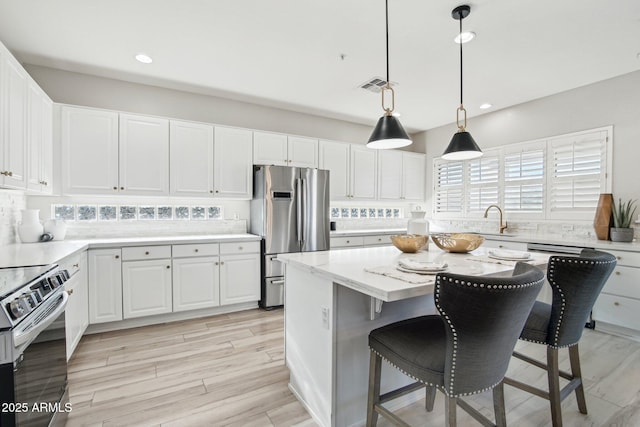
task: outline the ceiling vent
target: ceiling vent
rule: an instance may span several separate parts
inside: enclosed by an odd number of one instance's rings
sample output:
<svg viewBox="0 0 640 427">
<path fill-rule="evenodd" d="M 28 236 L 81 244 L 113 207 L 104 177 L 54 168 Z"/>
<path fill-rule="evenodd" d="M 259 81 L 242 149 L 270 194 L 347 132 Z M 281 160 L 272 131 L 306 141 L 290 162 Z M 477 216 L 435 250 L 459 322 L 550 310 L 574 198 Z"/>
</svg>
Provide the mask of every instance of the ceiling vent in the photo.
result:
<svg viewBox="0 0 640 427">
<path fill-rule="evenodd" d="M 369 79 L 363 83 L 359 85 L 359 88 L 375 93 L 380 93 L 382 89 L 386 84 L 386 79 L 379 77 L 374 77 Z M 397 85 L 397 82 L 390 82 L 390 86 L 394 89 Z"/>
</svg>

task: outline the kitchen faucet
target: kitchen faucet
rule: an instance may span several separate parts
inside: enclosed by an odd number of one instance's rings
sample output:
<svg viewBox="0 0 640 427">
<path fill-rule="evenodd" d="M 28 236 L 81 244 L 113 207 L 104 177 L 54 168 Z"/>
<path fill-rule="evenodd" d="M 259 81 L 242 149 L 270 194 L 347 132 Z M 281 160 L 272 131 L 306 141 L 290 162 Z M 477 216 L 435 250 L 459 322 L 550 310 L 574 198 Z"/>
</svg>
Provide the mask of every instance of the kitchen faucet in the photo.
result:
<svg viewBox="0 0 640 427">
<path fill-rule="evenodd" d="M 503 234 L 504 230 L 508 227 L 508 225 L 506 221 L 503 226 L 503 215 L 502 209 L 497 205 L 493 204 L 487 207 L 484 213 L 484 218 L 488 218 L 488 212 L 492 207 L 495 208 L 499 211 L 499 234 Z"/>
</svg>

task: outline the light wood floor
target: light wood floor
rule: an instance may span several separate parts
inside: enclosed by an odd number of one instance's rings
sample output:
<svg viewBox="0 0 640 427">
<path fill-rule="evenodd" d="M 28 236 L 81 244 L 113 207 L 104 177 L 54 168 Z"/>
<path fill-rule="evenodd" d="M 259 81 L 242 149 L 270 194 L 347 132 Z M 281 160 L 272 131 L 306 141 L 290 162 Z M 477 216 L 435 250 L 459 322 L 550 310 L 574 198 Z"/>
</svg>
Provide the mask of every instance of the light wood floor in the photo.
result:
<svg viewBox="0 0 640 427">
<path fill-rule="evenodd" d="M 288 372 L 283 361 L 283 311 L 250 310 L 243 312 L 167 324 L 85 336 L 68 366 L 72 409 L 66 426 L 312 426 L 316 425 L 288 389 Z M 588 415 L 579 414 L 573 395 L 563 402 L 564 426 L 640 426 L 640 343 L 585 329 L 580 347 L 587 394 Z M 505 385 L 507 420 L 510 426 L 543 427 L 551 425 L 547 401 Z M 425 413 L 423 400 L 396 412 L 413 426 L 444 426 L 444 403 L 439 392 L 433 413 Z M 508 375 L 545 388 L 544 372 L 513 358 Z M 487 393 L 470 398 L 470 402 L 487 416 L 492 416 L 491 394 Z M 545 354 L 544 346 L 520 342 L 517 349 L 542 360 Z M 458 408 L 458 425 L 477 426 L 475 422 Z M 568 365 L 568 356 L 562 351 L 561 367 Z M 381 419 L 378 426 L 385 427 L 391 425 Z"/>
</svg>

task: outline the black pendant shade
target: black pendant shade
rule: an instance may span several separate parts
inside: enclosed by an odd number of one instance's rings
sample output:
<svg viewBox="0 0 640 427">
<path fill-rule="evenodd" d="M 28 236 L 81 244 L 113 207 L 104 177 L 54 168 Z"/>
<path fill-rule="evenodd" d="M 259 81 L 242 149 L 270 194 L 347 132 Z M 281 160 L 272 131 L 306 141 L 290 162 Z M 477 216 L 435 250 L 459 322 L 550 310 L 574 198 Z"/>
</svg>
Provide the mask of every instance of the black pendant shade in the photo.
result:
<svg viewBox="0 0 640 427">
<path fill-rule="evenodd" d="M 442 156 L 445 160 L 462 160 L 476 158 L 482 156 L 482 152 L 469 132 L 464 131 L 460 131 L 455 133 Z"/>
<path fill-rule="evenodd" d="M 386 149 L 402 147 L 410 145 L 412 142 L 399 121 L 396 117 L 389 115 L 384 115 L 378 120 L 377 124 L 372 133 L 367 144 L 367 147 L 375 149 Z"/>
</svg>

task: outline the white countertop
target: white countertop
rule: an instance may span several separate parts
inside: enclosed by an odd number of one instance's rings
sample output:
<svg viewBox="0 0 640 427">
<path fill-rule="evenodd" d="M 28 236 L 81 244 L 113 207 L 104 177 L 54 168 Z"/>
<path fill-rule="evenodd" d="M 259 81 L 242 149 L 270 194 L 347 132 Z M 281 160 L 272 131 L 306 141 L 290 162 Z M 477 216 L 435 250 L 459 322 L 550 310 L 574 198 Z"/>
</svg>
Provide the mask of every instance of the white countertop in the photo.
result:
<svg viewBox="0 0 640 427">
<path fill-rule="evenodd" d="M 278 260 L 329 279 L 349 288 L 384 301 L 394 301 L 432 293 L 434 284 L 414 284 L 377 274 L 367 272 L 363 269 L 389 265 L 395 265 L 400 258 L 418 258 L 425 261 L 438 262 L 447 262 L 449 271 L 454 273 L 480 276 L 506 272 L 513 269 L 512 265 L 473 261 L 467 258 L 485 256 L 490 248 L 486 249 L 482 247 L 470 253 L 464 254 L 455 254 L 442 251 L 431 244 L 429 250 L 415 254 L 404 254 L 394 247 L 390 246 L 284 254 L 278 255 Z M 547 263 L 549 255 L 532 253 L 533 264 L 542 265 Z"/>
<path fill-rule="evenodd" d="M 220 234 L 218 235 L 188 235 L 155 237 L 151 236 L 124 237 L 118 238 L 101 238 L 78 240 L 69 240 L 32 243 L 19 243 L 4 246 L 0 248 L 0 268 L 23 266 L 44 265 L 55 263 L 77 252 L 92 248 L 103 248 L 150 245 L 186 244 L 195 243 L 223 243 L 229 241 L 257 241 L 261 240 L 260 236 L 249 234 Z"/>
<path fill-rule="evenodd" d="M 534 233 L 508 234 L 488 234 L 480 232 L 473 232 L 471 233 L 483 235 L 488 240 L 511 241 L 516 242 L 531 243 L 588 248 L 592 248 L 605 250 L 616 250 L 636 252 L 640 252 L 640 241 L 637 240 L 629 243 L 598 240 L 595 237 L 591 238 L 583 238 L 572 236 L 564 237 L 560 235 Z M 331 231 L 331 237 L 362 236 L 384 234 L 402 234 L 406 233 L 406 228 L 394 229 L 365 229 L 341 230 Z"/>
</svg>

